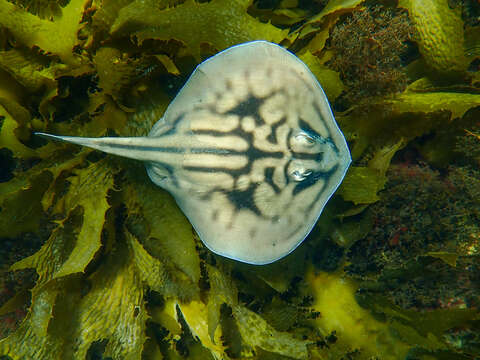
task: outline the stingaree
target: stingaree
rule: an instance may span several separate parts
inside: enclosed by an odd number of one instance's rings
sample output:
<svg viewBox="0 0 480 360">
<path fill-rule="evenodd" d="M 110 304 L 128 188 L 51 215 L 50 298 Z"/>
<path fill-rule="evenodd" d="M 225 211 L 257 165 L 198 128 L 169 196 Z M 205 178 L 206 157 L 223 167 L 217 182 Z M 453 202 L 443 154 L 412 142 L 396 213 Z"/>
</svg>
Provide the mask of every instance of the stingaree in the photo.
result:
<svg viewBox="0 0 480 360">
<path fill-rule="evenodd" d="M 265 41 L 254 41 L 231 47 L 202 62 L 146 137 L 107 137 L 97 138 L 62 136 L 36 133 L 46 138 L 65 141 L 124 157 L 144 161 L 150 178 L 155 184 L 170 192 L 197 232 L 204 244 L 212 251 L 225 257 L 252 264 L 269 264 L 289 254 L 304 240 L 314 226 L 324 207 L 343 179 L 352 159 L 346 141 L 335 120 L 326 97 L 318 81 L 305 64 L 292 53 L 278 45 Z"/>
</svg>

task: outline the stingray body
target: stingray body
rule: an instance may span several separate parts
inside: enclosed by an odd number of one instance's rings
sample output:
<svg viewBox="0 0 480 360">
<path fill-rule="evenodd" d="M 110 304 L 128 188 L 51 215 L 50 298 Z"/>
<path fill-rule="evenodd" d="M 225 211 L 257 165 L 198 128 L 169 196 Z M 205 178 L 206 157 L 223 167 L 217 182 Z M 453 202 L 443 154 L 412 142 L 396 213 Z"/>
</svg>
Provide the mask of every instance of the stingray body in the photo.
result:
<svg viewBox="0 0 480 360">
<path fill-rule="evenodd" d="M 345 140 L 335 121 L 322 88 L 307 66 L 294 55 L 280 46 L 264 41 L 255 41 L 232 47 L 201 63 L 146 137 L 117 137 L 87 138 L 38 134 L 46 137 L 78 144 L 121 156 L 144 161 L 150 178 L 153 182 L 171 193 L 196 230 L 203 243 L 215 253 L 240 261 L 253 264 L 266 264 L 278 260 L 293 251 L 311 231 L 326 203 L 340 184 L 351 161 L 350 154 Z"/>
</svg>

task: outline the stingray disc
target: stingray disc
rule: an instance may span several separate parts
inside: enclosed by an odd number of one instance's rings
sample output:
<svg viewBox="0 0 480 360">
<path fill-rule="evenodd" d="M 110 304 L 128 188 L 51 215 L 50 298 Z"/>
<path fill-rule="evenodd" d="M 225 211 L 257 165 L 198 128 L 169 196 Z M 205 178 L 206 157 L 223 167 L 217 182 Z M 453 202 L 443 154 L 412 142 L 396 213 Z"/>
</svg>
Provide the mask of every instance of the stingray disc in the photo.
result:
<svg viewBox="0 0 480 360">
<path fill-rule="evenodd" d="M 351 161 L 350 154 L 344 137 L 336 123 L 322 88 L 307 66 L 294 55 L 278 45 L 263 41 L 255 41 L 232 47 L 217 54 L 199 65 L 147 137 L 127 138 L 91 138 L 59 137 L 55 138 L 91 147 L 110 153 L 145 161 L 148 173 L 152 181 L 172 194 L 206 246 L 215 253 L 240 261 L 253 264 L 265 264 L 278 260 L 293 251 L 304 239 L 312 229 L 327 202 L 341 182 Z"/>
</svg>

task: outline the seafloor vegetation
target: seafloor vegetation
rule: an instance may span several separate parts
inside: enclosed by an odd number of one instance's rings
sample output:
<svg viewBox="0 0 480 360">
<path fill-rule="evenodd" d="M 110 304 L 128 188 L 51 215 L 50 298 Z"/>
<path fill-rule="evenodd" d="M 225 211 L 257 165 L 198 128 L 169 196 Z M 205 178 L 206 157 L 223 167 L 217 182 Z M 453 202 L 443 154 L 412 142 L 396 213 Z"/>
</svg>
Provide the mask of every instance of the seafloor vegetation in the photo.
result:
<svg viewBox="0 0 480 360">
<path fill-rule="evenodd" d="M 473 0 L 257 0 L 0 0 L 0 359 L 426 359 L 474 359 L 480 352 L 480 2 Z M 224 48 L 253 39 L 265 39 L 286 46 L 308 64 L 323 86 L 349 143 L 354 161 L 341 188 L 330 202 L 313 232 L 293 254 L 269 266 L 251 266 L 224 259 L 206 250 L 169 194 L 154 186 L 139 163 L 64 144 L 50 143 L 31 135 L 34 131 L 87 136 L 145 134 L 171 101 L 197 63 Z"/>
</svg>

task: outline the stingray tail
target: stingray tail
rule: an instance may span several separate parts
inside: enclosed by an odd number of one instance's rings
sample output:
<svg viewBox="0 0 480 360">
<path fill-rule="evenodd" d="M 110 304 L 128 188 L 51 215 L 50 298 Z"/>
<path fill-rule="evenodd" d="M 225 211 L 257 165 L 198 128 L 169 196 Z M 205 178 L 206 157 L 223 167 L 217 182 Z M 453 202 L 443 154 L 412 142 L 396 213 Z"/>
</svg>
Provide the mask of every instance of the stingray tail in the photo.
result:
<svg viewBox="0 0 480 360">
<path fill-rule="evenodd" d="M 34 134 L 50 140 L 54 140 L 66 142 L 88 147 L 94 149 L 107 153 L 123 157 L 139 160 L 147 161 L 151 160 L 151 148 L 148 143 L 152 142 L 153 138 L 143 137 L 105 137 L 95 138 L 85 137 L 63 136 L 54 135 L 40 132 Z"/>
</svg>

